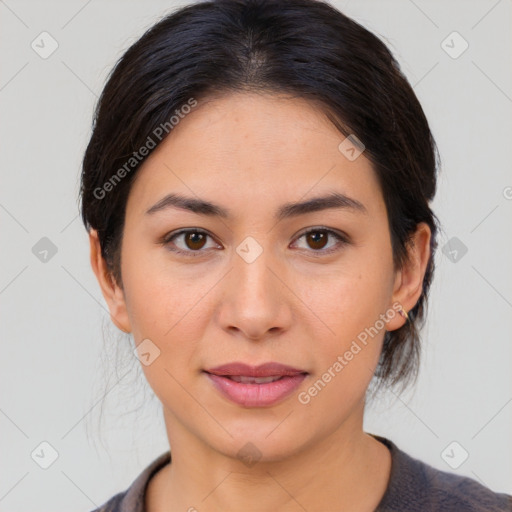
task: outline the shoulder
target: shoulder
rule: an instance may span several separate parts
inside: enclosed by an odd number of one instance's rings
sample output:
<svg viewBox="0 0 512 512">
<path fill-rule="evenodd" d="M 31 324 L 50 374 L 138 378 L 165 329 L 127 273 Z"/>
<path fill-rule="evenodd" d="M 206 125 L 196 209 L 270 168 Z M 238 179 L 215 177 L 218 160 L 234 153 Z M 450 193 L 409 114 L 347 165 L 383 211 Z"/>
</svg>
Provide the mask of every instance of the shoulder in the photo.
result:
<svg viewBox="0 0 512 512">
<path fill-rule="evenodd" d="M 111 498 L 105 503 L 100 507 L 91 512 L 118 512 L 121 510 L 120 506 L 122 502 L 126 495 L 126 490 L 125 492 L 121 492 L 117 494 Z"/>
<path fill-rule="evenodd" d="M 378 436 L 374 436 L 390 449 L 392 457 L 392 468 L 387 490 L 376 512 L 398 512 L 402 511 L 413 512 L 441 511 L 446 512 L 512 512 L 512 496 L 502 493 L 496 493 L 471 478 L 439 470 L 405 453 L 389 440 Z"/>
<path fill-rule="evenodd" d="M 145 512 L 145 497 L 149 482 L 155 473 L 171 461 L 170 451 L 164 453 L 154 460 L 143 470 L 126 490 L 115 495 L 101 506 L 91 512 Z"/>
</svg>

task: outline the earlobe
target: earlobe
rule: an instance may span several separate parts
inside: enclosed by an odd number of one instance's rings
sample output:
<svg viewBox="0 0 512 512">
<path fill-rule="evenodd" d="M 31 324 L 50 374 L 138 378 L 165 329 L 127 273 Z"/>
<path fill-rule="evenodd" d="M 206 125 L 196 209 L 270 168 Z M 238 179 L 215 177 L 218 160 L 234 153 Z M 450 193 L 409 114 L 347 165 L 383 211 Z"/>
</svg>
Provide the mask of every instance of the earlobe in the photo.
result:
<svg viewBox="0 0 512 512">
<path fill-rule="evenodd" d="M 104 298 L 108 306 L 112 322 L 121 330 L 126 333 L 131 332 L 131 327 L 128 315 L 123 291 L 118 285 L 108 269 L 105 261 L 101 253 L 101 247 L 96 229 L 91 229 L 89 233 L 90 249 L 90 258 L 91 266 L 95 274 Z"/>
<path fill-rule="evenodd" d="M 421 296 L 423 289 L 423 282 L 430 255 L 430 247 L 431 231 L 429 227 L 426 223 L 420 223 L 417 227 L 416 231 L 408 247 L 408 259 L 397 274 L 395 280 L 392 299 L 392 304 L 399 304 L 394 309 L 398 310 L 399 315 L 390 320 L 386 328 L 389 332 L 401 327 L 409 321 L 408 314 L 415 306 Z"/>
</svg>

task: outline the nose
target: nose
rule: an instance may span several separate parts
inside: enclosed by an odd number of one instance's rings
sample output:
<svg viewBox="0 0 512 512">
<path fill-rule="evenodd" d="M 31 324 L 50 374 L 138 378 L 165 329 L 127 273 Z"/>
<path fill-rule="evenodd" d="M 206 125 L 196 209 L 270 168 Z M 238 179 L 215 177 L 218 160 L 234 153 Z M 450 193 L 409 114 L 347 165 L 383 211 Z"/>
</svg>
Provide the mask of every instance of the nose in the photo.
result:
<svg viewBox="0 0 512 512">
<path fill-rule="evenodd" d="M 292 316 L 292 294 L 286 284 L 286 273 L 284 269 L 284 264 L 274 257 L 271 250 L 263 248 L 260 243 L 259 253 L 254 260 L 256 247 L 252 245 L 246 246 L 242 245 L 233 256 L 232 268 L 224 280 L 218 312 L 218 319 L 223 329 L 233 334 L 237 334 L 250 340 L 257 341 L 276 336 L 280 332 L 287 330 L 291 324 Z"/>
</svg>

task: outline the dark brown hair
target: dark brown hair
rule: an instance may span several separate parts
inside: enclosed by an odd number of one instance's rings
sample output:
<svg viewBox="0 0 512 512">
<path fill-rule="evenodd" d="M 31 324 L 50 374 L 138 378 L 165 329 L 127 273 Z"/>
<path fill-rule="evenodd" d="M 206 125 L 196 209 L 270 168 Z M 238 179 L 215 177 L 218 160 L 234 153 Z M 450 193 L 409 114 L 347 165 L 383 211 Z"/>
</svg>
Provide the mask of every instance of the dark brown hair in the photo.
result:
<svg viewBox="0 0 512 512">
<path fill-rule="evenodd" d="M 385 334 L 383 350 L 376 374 L 379 383 L 402 384 L 416 378 L 420 352 L 419 330 L 424 322 L 428 292 L 433 275 L 438 221 L 429 205 L 435 194 L 439 155 L 422 107 L 394 57 L 379 38 L 326 2 L 314 0 L 212 0 L 195 3 L 178 9 L 150 28 L 122 57 L 113 69 L 97 104 L 92 135 L 84 156 L 81 183 L 81 215 L 86 228 L 97 229 L 103 256 L 114 279 L 122 287 L 120 252 L 127 198 L 138 169 L 157 144 L 173 131 L 171 118 L 178 115 L 191 98 L 197 100 L 232 91 L 256 91 L 287 94 L 313 101 L 320 106 L 343 135 L 353 134 L 365 145 L 365 156 L 370 159 L 379 181 L 387 209 L 395 269 L 401 268 L 407 258 L 408 244 L 419 222 L 426 222 L 431 230 L 431 255 L 424 278 L 422 294 L 403 327 Z M 138 150 L 148 148 L 143 157 Z"/>
</svg>

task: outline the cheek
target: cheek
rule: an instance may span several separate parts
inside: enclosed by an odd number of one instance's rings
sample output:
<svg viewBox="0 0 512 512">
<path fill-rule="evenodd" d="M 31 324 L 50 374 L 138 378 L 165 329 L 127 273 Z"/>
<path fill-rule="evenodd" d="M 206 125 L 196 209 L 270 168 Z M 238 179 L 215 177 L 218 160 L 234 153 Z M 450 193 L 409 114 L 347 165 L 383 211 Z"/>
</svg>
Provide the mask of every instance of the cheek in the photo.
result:
<svg viewBox="0 0 512 512">
<path fill-rule="evenodd" d="M 374 256 L 373 252 L 358 251 L 357 258 L 346 258 L 340 266 L 326 277 L 315 276 L 315 293 L 302 290 L 307 297 L 305 301 L 321 322 L 315 321 L 324 333 L 315 337 L 317 366 L 311 393 L 321 395 L 319 402 L 324 401 L 332 406 L 345 402 L 357 401 L 363 396 L 375 370 L 380 356 L 386 325 L 382 318 L 389 311 L 391 258 L 382 253 L 380 258 Z"/>
<path fill-rule="evenodd" d="M 361 254 L 352 261 L 346 260 L 323 275 L 319 273 L 306 280 L 297 280 L 295 289 L 314 316 L 320 320 L 319 324 L 325 334 L 320 339 L 335 341 L 338 350 L 342 348 L 364 330 L 373 326 L 386 311 L 388 307 L 391 292 L 390 263 L 384 258 L 377 260 L 366 258 Z M 381 321 L 376 327 L 382 329 Z"/>
<path fill-rule="evenodd" d="M 336 286 L 331 285 L 332 296 L 321 304 L 325 307 L 318 315 L 329 326 L 329 330 L 325 329 L 325 334 L 315 338 L 315 370 L 302 397 L 301 404 L 309 400 L 314 408 L 335 411 L 331 422 L 336 423 L 363 399 L 380 357 L 385 331 L 385 324 L 380 316 L 386 313 L 386 294 L 382 291 L 384 287 L 376 274 L 367 273 L 365 276 L 355 273 L 352 277 L 338 280 Z M 316 305 L 319 312 L 320 298 Z"/>
<path fill-rule="evenodd" d="M 200 346 L 208 316 L 205 310 L 206 301 L 198 301 L 206 292 L 203 286 L 195 288 L 192 282 L 187 285 L 178 280 L 168 278 L 154 267 L 144 273 L 133 274 L 126 286 L 128 314 L 132 323 L 132 330 L 136 344 L 149 342 L 149 352 L 156 355 L 149 365 L 145 364 L 139 350 L 139 357 L 147 382 L 161 401 L 167 405 L 170 399 L 174 407 L 184 407 L 189 399 L 180 384 L 188 382 L 197 366 L 200 353 Z"/>
<path fill-rule="evenodd" d="M 213 313 L 213 304 L 208 293 L 219 279 L 215 271 L 199 275 L 190 271 L 192 269 L 181 270 L 172 265 L 161 255 L 150 257 L 149 252 L 134 247 L 133 251 L 126 250 L 126 255 L 123 261 L 126 306 L 136 344 L 149 340 L 157 348 L 152 348 L 159 356 L 149 365 L 141 365 L 148 382 L 160 399 L 164 398 L 162 394 L 179 397 L 183 393 L 176 381 L 185 383 L 200 359 L 200 345 Z"/>
<path fill-rule="evenodd" d="M 152 336 L 163 341 L 174 336 L 183 326 L 189 324 L 196 308 L 201 310 L 201 304 L 198 300 L 208 292 L 210 278 L 195 277 L 190 271 L 184 272 L 183 269 L 171 264 L 162 248 L 148 248 L 127 239 L 123 254 L 122 267 L 125 286 L 125 295 L 127 310 L 136 340 Z"/>
</svg>

